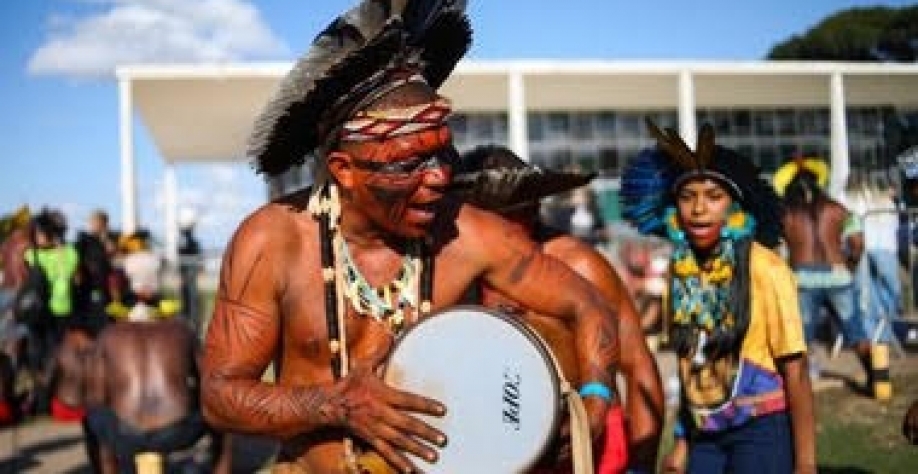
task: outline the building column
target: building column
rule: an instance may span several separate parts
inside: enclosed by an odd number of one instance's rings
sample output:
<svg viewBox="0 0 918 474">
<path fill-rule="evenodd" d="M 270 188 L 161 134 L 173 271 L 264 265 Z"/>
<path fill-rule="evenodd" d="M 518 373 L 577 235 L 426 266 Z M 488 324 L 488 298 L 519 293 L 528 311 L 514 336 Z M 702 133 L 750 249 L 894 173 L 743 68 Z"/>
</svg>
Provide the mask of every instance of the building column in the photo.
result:
<svg viewBox="0 0 918 474">
<path fill-rule="evenodd" d="M 137 217 L 136 190 L 135 161 L 133 141 L 133 124 L 132 85 L 130 79 L 119 79 L 119 122 L 120 144 L 121 174 L 121 231 L 126 234 L 132 233 L 136 229 Z"/>
<path fill-rule="evenodd" d="M 697 131 L 695 101 L 695 94 L 693 76 L 690 71 L 684 70 L 679 72 L 678 89 L 678 126 L 679 132 L 684 141 L 691 147 L 694 148 L 697 142 Z"/>
<path fill-rule="evenodd" d="M 840 72 L 836 72 L 831 75 L 830 86 L 830 111 L 831 133 L 830 137 L 831 145 L 829 193 L 836 198 L 841 195 L 848 177 L 850 168 L 849 161 L 849 148 L 846 119 L 846 104 L 843 77 Z"/>
<path fill-rule="evenodd" d="M 166 163 L 164 169 L 163 175 L 164 207 L 164 243 L 166 255 L 165 256 L 169 263 L 174 264 L 178 264 L 178 185 L 176 173 L 176 165 L 173 163 Z"/>
<path fill-rule="evenodd" d="M 525 95 L 525 79 L 523 73 L 516 71 L 508 73 L 508 129 L 509 147 L 519 156 L 524 160 L 528 162 L 530 158 L 528 154 L 528 144 L 527 111 Z"/>
</svg>

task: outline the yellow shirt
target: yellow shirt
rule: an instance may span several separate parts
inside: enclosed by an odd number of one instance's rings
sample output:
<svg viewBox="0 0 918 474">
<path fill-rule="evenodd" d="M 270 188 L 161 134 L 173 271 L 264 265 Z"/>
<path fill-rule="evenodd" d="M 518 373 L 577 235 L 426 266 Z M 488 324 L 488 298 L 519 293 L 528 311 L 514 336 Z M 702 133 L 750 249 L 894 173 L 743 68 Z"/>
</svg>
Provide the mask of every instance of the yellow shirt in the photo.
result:
<svg viewBox="0 0 918 474">
<path fill-rule="evenodd" d="M 712 432 L 738 426 L 754 417 L 786 410 L 786 398 L 783 379 L 777 370 L 775 359 L 782 357 L 806 352 L 806 348 L 794 274 L 784 260 L 777 254 L 754 242 L 750 251 L 750 290 L 751 296 L 750 321 L 743 341 L 738 359 L 729 357 L 705 362 L 700 367 L 691 355 L 678 359 L 684 397 L 687 402 L 686 411 L 691 417 L 692 424 L 701 431 Z"/>
</svg>

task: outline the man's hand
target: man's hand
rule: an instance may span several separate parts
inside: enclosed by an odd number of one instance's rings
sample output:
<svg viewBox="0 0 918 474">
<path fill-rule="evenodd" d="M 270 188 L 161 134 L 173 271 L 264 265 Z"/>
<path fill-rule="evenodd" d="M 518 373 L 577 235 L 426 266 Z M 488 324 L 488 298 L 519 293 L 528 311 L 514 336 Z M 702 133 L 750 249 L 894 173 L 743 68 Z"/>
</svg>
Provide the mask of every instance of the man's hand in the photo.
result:
<svg viewBox="0 0 918 474">
<path fill-rule="evenodd" d="M 599 440 L 601 440 L 605 432 L 608 413 L 611 403 L 599 397 L 591 396 L 583 399 L 584 405 L 588 418 L 590 431 L 590 435 L 594 445 Z"/>
<path fill-rule="evenodd" d="M 341 390 L 337 406 L 341 408 L 338 414 L 339 425 L 369 443 L 381 455 L 401 472 L 420 472 L 406 455 L 406 451 L 430 462 L 436 462 L 437 452 L 430 445 L 442 447 L 446 444 L 446 435 L 409 413 L 415 413 L 433 416 L 444 416 L 446 408 L 435 400 L 395 389 L 387 385 L 370 371 L 357 369 L 341 381 Z"/>
<path fill-rule="evenodd" d="M 918 445 L 918 400 L 915 400 L 907 411 L 903 420 L 902 430 L 903 434 L 911 444 Z"/>
<path fill-rule="evenodd" d="M 665 473 L 675 473 L 680 474 L 685 472 L 688 450 L 687 441 L 683 438 L 675 438 L 673 447 L 670 452 L 664 457 L 663 468 Z"/>
</svg>

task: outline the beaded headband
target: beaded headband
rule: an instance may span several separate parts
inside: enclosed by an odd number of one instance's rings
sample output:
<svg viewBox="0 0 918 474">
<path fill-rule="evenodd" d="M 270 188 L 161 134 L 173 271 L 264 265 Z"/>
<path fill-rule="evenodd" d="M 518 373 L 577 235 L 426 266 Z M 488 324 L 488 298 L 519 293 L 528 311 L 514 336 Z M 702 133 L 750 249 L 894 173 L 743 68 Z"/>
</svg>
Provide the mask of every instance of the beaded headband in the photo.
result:
<svg viewBox="0 0 918 474">
<path fill-rule="evenodd" d="M 442 127 L 451 113 L 451 103 L 447 98 L 440 97 L 432 102 L 401 108 L 396 108 L 378 111 L 359 111 L 343 125 L 340 136 L 341 141 L 359 142 L 364 141 L 377 141 L 436 128 Z"/>
</svg>

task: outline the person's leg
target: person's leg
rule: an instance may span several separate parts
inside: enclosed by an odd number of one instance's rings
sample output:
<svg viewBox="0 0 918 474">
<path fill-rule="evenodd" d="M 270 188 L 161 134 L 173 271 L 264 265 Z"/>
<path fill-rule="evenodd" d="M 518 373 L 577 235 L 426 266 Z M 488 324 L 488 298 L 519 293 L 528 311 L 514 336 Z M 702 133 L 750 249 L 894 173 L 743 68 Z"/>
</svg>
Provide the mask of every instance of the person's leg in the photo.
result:
<svg viewBox="0 0 918 474">
<path fill-rule="evenodd" d="M 890 318 L 896 317 L 902 312 L 901 292 L 901 282 L 899 276 L 899 268 L 895 253 L 888 250 L 877 250 L 870 252 L 870 257 L 875 269 L 875 283 L 878 290 L 878 302 L 883 312 L 882 314 Z"/>
<path fill-rule="evenodd" d="M 713 435 L 704 435 L 694 436 L 689 439 L 689 446 L 688 461 L 686 470 L 686 474 L 719 474 L 725 472 L 726 464 L 727 460 L 726 455 L 720 444 L 720 439 L 725 435 L 721 434 L 715 434 Z"/>
<path fill-rule="evenodd" d="M 804 329 L 804 333 L 807 344 L 811 344 L 815 340 L 817 328 L 820 320 L 819 313 L 820 309 L 821 292 L 819 289 L 807 288 L 800 288 L 798 292 L 799 306 Z"/>
<path fill-rule="evenodd" d="M 840 321 L 846 344 L 853 349 L 867 376 L 867 390 L 871 389 L 872 385 L 871 342 L 865 330 L 865 324 L 856 309 L 856 299 L 853 284 L 830 289 L 829 296 L 833 307 Z"/>
<path fill-rule="evenodd" d="M 785 413 L 778 413 L 753 419 L 747 424 L 730 433 L 730 441 L 727 447 L 728 454 L 727 471 L 733 474 L 783 474 L 793 472 L 794 466 L 793 440 L 789 416 Z"/>
<path fill-rule="evenodd" d="M 861 317 L 857 310 L 857 303 L 855 290 L 853 284 L 849 284 L 827 290 L 827 294 L 835 313 L 839 319 L 845 340 L 848 345 L 856 345 L 868 340 Z"/>
</svg>

